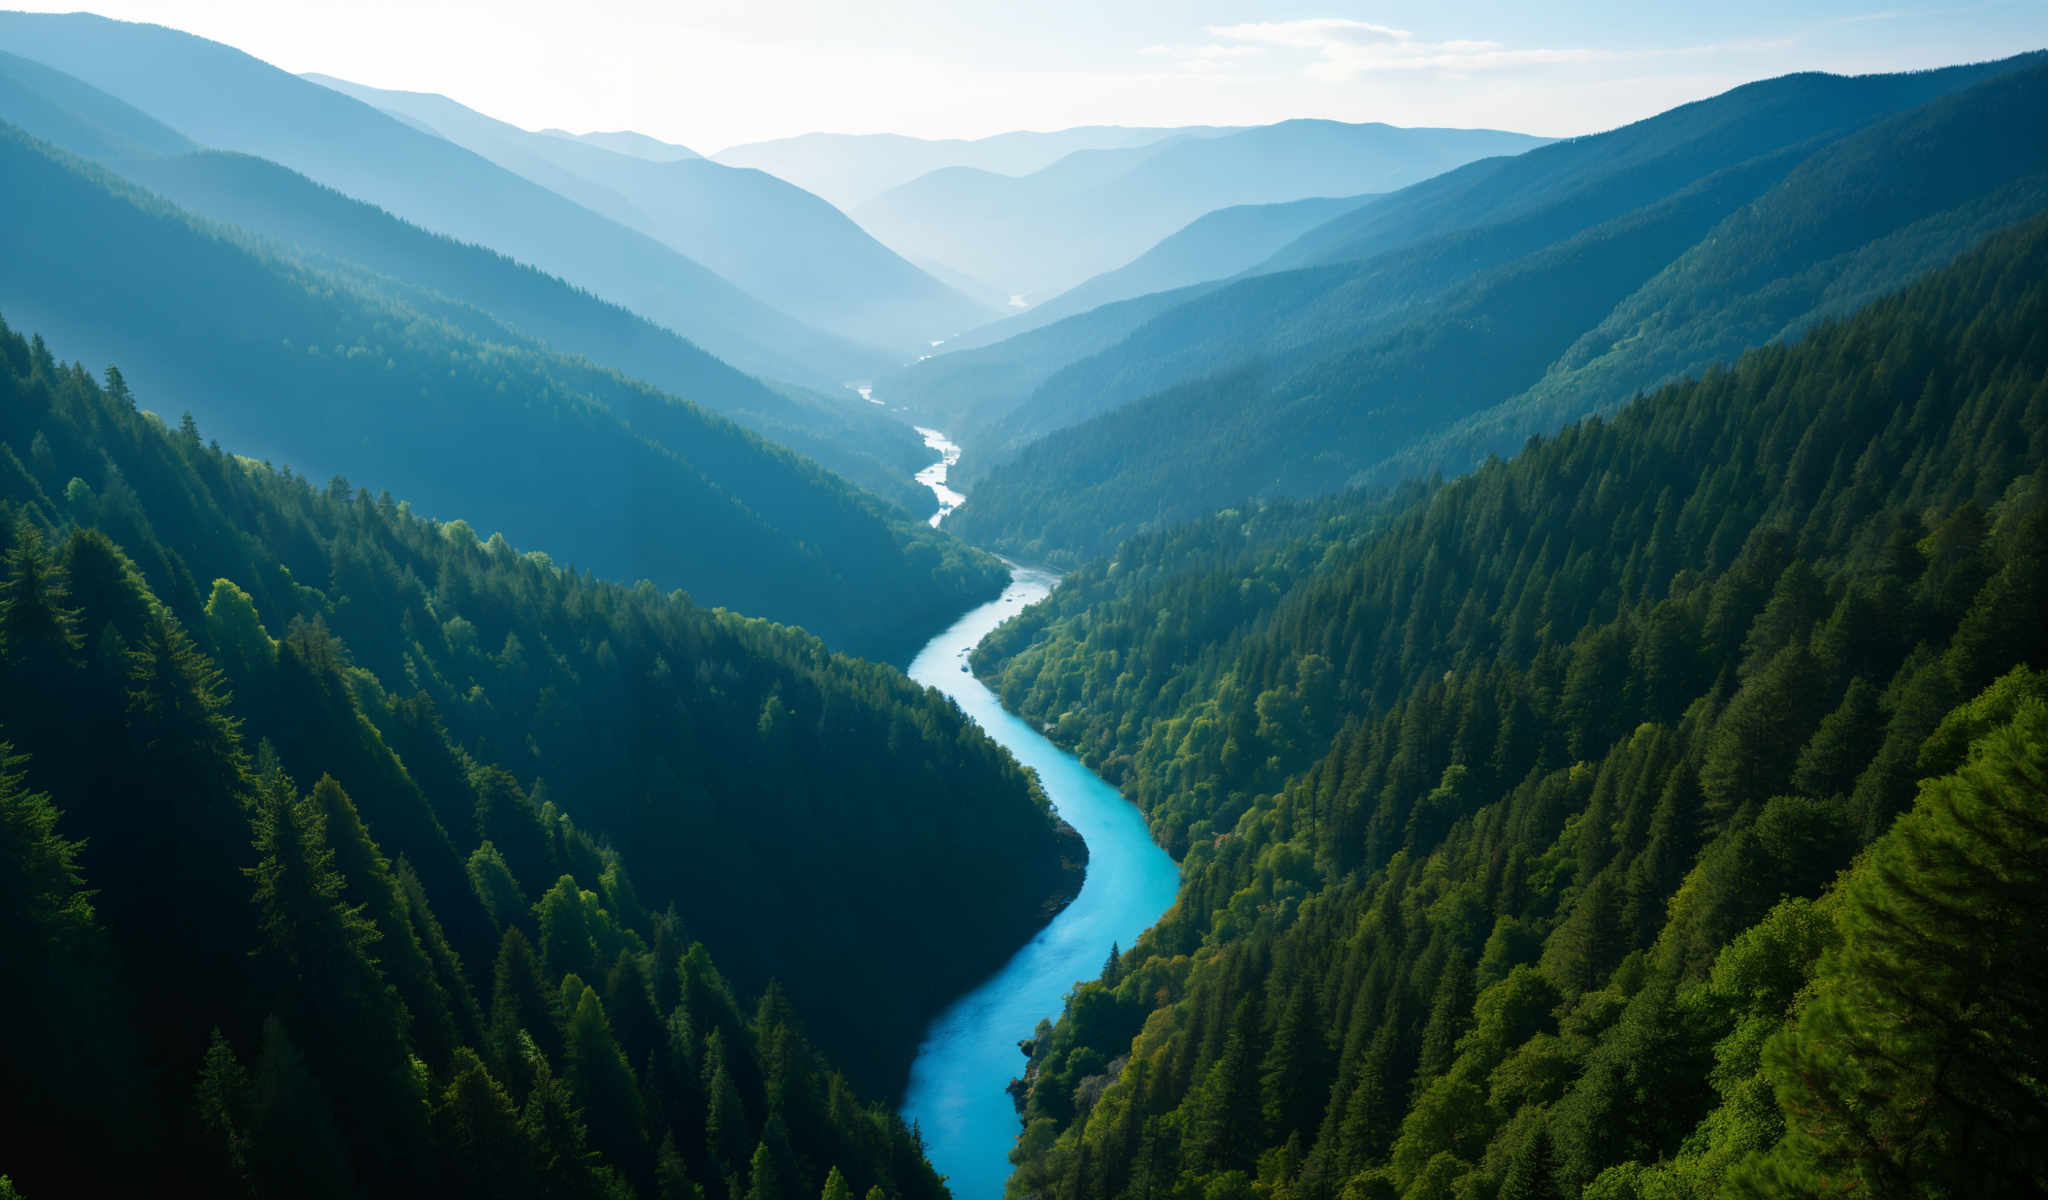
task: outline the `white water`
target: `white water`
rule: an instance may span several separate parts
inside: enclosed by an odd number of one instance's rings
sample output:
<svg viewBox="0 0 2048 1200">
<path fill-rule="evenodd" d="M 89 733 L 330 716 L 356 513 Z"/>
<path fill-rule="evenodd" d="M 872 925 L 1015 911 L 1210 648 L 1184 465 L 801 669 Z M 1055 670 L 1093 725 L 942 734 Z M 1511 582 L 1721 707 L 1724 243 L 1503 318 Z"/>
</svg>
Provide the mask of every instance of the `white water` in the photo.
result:
<svg viewBox="0 0 2048 1200">
<path fill-rule="evenodd" d="M 940 454 L 939 460 L 920 471 L 914 477 L 917 482 L 929 488 L 940 506 L 928 522 L 935 529 L 945 517 L 965 500 L 965 496 L 947 486 L 947 477 L 950 468 L 957 463 L 961 455 L 961 448 L 949 440 L 943 432 L 925 427 L 915 427 L 922 437 L 926 446 Z"/>
</svg>

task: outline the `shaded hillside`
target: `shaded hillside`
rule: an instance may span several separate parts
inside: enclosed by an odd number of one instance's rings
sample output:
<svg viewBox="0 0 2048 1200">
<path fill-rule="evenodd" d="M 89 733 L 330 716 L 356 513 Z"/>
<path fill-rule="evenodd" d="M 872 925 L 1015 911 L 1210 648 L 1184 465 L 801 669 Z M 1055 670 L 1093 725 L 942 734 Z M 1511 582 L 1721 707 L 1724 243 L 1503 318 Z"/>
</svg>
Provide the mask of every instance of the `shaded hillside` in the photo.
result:
<svg viewBox="0 0 2048 1200">
<path fill-rule="evenodd" d="M 600 583 L 337 481 L 324 487 L 225 453 L 143 411 L 116 369 L 102 386 L 34 340 L 0 328 L 0 850 L 10 1020 L 37 1033 L 0 1051 L 12 1183 L 27 1195 L 132 1194 L 171 1179 L 209 1195 L 695 1196 L 852 1188 L 933 1200 L 946 1195 L 909 1129 L 851 1088 L 804 1040 L 807 1025 L 879 1096 L 895 1088 L 923 1017 L 989 967 L 1075 886 L 1068 847 L 1027 776 L 946 702 L 887 668 L 829 654 L 814 638 L 653 591 Z M 733 970 L 744 1004 L 711 962 Z"/>
<path fill-rule="evenodd" d="M 8 270 L 0 278 L 0 306 L 99 359 L 127 361 L 138 384 L 197 415 L 229 440 L 316 478 L 336 474 L 406 491 L 425 513 L 462 515 L 527 547 L 555 544 L 604 577 L 686 588 L 703 601 L 804 625 L 840 647 L 886 658 L 905 655 L 966 604 L 999 586 L 1005 571 L 809 463 L 703 410 L 580 359 L 563 358 L 349 289 L 343 280 L 275 259 L 10 129 L 0 144 L 11 187 L 1 199 Z"/>
<path fill-rule="evenodd" d="M 409 121 L 635 230 L 648 234 L 792 316 L 852 340 L 905 352 L 987 320 L 991 313 L 899 258 L 825 201 L 772 175 L 694 157 L 656 162 L 578 141 L 532 133 L 472 111 L 443 96 L 372 88 L 325 76 L 308 78 Z"/>
<path fill-rule="evenodd" d="M 480 244 L 569 281 L 681 334 L 749 373 L 833 387 L 889 364 L 886 357 L 805 326 L 681 255 L 475 155 L 328 89 L 282 72 L 230 47 L 157 26 L 116 22 L 85 14 L 55 15 L 0 13 L 0 48 L 67 72 L 144 112 L 204 146 L 265 157 L 433 231 Z"/>
<path fill-rule="evenodd" d="M 106 166 L 197 214 L 263 235 L 322 266 L 347 266 L 404 283 L 403 294 L 417 307 L 464 319 L 446 300 L 483 310 L 496 321 L 562 352 L 582 355 L 712 409 L 816 460 L 881 495 L 921 509 L 926 493 L 908 478 L 928 456 L 914 432 L 845 396 L 825 398 L 791 385 L 767 386 L 732 369 L 673 332 L 487 249 L 436 236 L 270 162 L 244 155 L 196 151 L 187 139 L 104 92 L 31 60 L 0 54 L 0 116 L 27 133 Z"/>
</svg>

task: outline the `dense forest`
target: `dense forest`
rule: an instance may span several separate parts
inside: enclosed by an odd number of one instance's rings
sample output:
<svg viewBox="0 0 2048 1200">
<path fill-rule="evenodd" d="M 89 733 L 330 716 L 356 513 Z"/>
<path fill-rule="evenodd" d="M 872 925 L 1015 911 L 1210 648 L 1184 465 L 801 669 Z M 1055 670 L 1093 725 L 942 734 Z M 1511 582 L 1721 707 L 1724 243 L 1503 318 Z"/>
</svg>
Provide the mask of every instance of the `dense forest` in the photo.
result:
<svg viewBox="0 0 2048 1200">
<path fill-rule="evenodd" d="M 1085 849 L 1052 815 L 1032 779 L 949 703 L 888 667 L 834 654 L 802 631 L 695 605 L 681 594 L 607 584 L 335 479 L 324 486 L 232 455 L 142 410 L 124 376 L 59 364 L 41 338 L 0 331 L 0 645 L 10 853 L 8 925 L 53 966 L 23 976 L 24 1028 L 52 1021 L 47 1058 L 9 1056 L 10 1130 L 49 1130 L 49 1158 L 9 1150 L 15 1182 L 58 1180 L 61 1159 L 117 1126 L 123 1139 L 101 1165 L 113 1181 L 245 1145 L 284 1154 L 270 1133 L 181 1126 L 199 1092 L 243 1071 L 248 1087 L 212 1096 L 239 1121 L 281 1122 L 333 1152 L 332 1182 L 385 1191 L 428 1170 L 486 1170 L 510 1142 L 461 1167 L 433 1139 L 442 1101 L 541 1125 L 447 1134 L 505 1139 L 576 1171 L 594 1170 L 569 1128 L 642 1195 L 689 1180 L 762 1197 L 817 1193 L 830 1167 L 894 1197 L 938 1194 L 906 1133 L 854 1097 L 895 1094 L 925 1021 L 1028 937 L 1077 888 Z M 236 1166 L 263 1195 L 289 1191 L 276 1163 Z M 795 1031 L 801 1027 L 856 1081 L 835 1083 Z M 749 1157 L 765 1138 L 774 1175 Z M 756 1017 L 733 994 L 766 996 Z"/>
<path fill-rule="evenodd" d="M 1313 1200 L 1443 1197 L 1998 1196 L 2048 1192 L 2039 929 L 2047 919 L 2048 792 L 2048 221 L 2034 220 L 1857 315 L 1543 439 L 1460 480 L 1384 495 L 1238 510 L 1124 544 L 984 644 L 975 662 L 1005 698 L 1131 794 L 1185 870 L 1179 905 L 1030 1041 L 1013 1196 Z"/>
<path fill-rule="evenodd" d="M 1130 330 L 1120 305 L 1096 318 L 1117 340 L 1105 350 L 1071 329 L 1041 341 L 1084 351 L 1007 403 L 993 400 L 948 431 L 967 449 L 969 501 L 951 521 L 958 534 L 1011 554 L 1075 565 L 1128 537 L 1253 497 L 1314 497 L 1360 482 L 1466 471 L 1521 442 L 1762 345 L 1794 339 L 1820 319 L 1841 316 L 1951 260 L 1994 230 L 2048 208 L 2048 67 L 2038 55 L 1940 71 L 1848 78 L 1805 74 L 1757 83 L 1626 127 L 1454 171 L 1332 219 L 1355 237 L 1284 271 L 1271 262 L 1233 281 L 1188 292 Z M 941 359 L 912 369 L 1000 389 L 1028 372 L 998 370 L 1013 351 L 1001 345 L 975 352 L 987 377 Z"/>
<path fill-rule="evenodd" d="M 458 325 L 314 267 L 278 257 L 244 233 L 195 218 L 65 152 L 0 124 L 0 163 L 13 185 L 0 198 L 0 248 L 10 257 L 0 296 L 26 327 L 60 330 L 115 361 L 141 360 L 136 379 L 173 396 L 239 449 L 319 476 L 342 474 L 400 492 L 428 514 L 469 519 L 526 547 L 554 547 L 605 578 L 687 589 L 699 601 L 804 626 L 840 649 L 885 660 L 906 658 L 926 635 L 971 602 L 994 595 L 1008 574 L 1001 564 L 723 418 L 592 361 L 555 354 L 469 310 Z"/>
</svg>

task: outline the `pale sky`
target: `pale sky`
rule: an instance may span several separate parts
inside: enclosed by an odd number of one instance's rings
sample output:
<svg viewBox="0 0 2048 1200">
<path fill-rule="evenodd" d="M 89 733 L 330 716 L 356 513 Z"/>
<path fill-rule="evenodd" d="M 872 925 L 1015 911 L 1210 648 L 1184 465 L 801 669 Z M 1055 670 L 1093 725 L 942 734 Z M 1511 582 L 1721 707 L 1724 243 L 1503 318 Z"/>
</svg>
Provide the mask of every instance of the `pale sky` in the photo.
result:
<svg viewBox="0 0 2048 1200">
<path fill-rule="evenodd" d="M 1559 136 L 1602 130 L 1750 80 L 1811 68 L 1846 73 L 1899 70 L 1994 58 L 2048 45 L 2048 1 L 2019 0 L 1877 9 L 1882 0 L 1586 0 L 1544 5 L 1447 0 L 1352 3 L 1306 0 L 531 0 L 103 0 L 91 10 L 120 19 L 153 21 L 228 43 L 293 72 L 319 71 L 373 86 L 437 92 L 524 128 L 634 129 L 708 153 L 738 143 L 819 130 L 957 137 L 1088 124 L 1257 124 L 1294 117 L 1499 128 Z M 77 4 L 29 2 L 22 7 L 61 12 Z"/>
</svg>

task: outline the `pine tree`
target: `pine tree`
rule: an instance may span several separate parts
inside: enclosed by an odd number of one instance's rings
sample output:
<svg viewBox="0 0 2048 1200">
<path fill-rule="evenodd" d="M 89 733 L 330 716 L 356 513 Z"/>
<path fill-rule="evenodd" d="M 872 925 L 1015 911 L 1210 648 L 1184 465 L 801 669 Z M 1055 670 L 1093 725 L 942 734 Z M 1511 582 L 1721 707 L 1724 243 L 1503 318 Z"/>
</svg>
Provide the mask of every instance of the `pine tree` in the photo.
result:
<svg viewBox="0 0 2048 1200">
<path fill-rule="evenodd" d="M 648 1169 L 644 1129 L 644 1113 L 636 1078 L 613 1036 L 602 1004 L 595 990 L 585 985 L 566 1022 L 563 1075 L 590 1128 L 594 1146 L 610 1162 L 636 1174 Z"/>
<path fill-rule="evenodd" d="M 249 1130 L 244 1149 L 249 1172 L 259 1196 L 347 1197 L 356 1190 L 326 1090 L 311 1073 L 304 1058 L 274 1015 L 264 1023 L 262 1047 L 250 1074 Z"/>
<path fill-rule="evenodd" d="M 200 1127 L 217 1148 L 219 1174 L 222 1184 L 237 1183 L 244 1189 L 250 1188 L 248 1142 L 251 1127 L 249 1082 L 246 1072 L 217 1026 L 212 1032 L 194 1095 L 194 1114 Z"/>
<path fill-rule="evenodd" d="M 821 1195 L 821 1200 L 853 1200 L 851 1189 L 844 1175 L 836 1164 L 829 1169 Z"/>
<path fill-rule="evenodd" d="M 771 1150 L 765 1140 L 757 1144 L 750 1162 L 746 1200 L 788 1200 L 786 1185 Z"/>
<path fill-rule="evenodd" d="M 2048 822 L 2040 805 L 2048 790 L 2048 703 L 2024 700 L 2011 723 L 1984 736 L 1962 770 L 1924 784 L 1918 801 L 1849 877 L 1840 900 L 1841 943 L 1824 956 L 1793 1024 L 1768 1046 L 1766 1061 L 1786 1119 L 1784 1140 L 1737 1176 L 1750 1195 L 2020 1195 L 2039 1191 L 2048 1177 L 2048 1094 L 2040 1048 L 2048 1043 L 2048 972 L 2036 943 L 2048 921 Z"/>
<path fill-rule="evenodd" d="M 534 1164 L 532 1150 L 516 1107 L 479 1057 L 465 1047 L 456 1053 L 450 1078 L 437 1099 L 431 1119 L 445 1187 L 453 1194 L 472 1198 L 533 1196 Z"/>
</svg>

